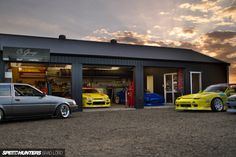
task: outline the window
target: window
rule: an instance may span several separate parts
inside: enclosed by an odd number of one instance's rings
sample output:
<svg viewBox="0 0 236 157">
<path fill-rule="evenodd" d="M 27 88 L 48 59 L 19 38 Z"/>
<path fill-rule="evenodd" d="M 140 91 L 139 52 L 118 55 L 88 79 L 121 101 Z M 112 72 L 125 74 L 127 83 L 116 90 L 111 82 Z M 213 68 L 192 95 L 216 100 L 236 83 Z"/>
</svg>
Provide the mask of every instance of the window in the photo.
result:
<svg viewBox="0 0 236 157">
<path fill-rule="evenodd" d="M 10 96 L 11 94 L 11 86 L 9 85 L 0 85 L 0 96 Z"/>
<path fill-rule="evenodd" d="M 225 92 L 227 88 L 227 85 L 210 85 L 212 86 L 208 86 L 204 91 L 205 92 L 217 92 L 215 93 Z"/>
<path fill-rule="evenodd" d="M 191 94 L 196 93 L 197 93 L 202 90 L 202 76 L 201 72 L 190 72 L 190 86 Z"/>
<path fill-rule="evenodd" d="M 95 89 L 91 89 L 93 88 L 89 89 L 83 89 L 83 93 L 100 93 Z"/>
<path fill-rule="evenodd" d="M 44 94 L 39 91 L 29 86 L 23 85 L 15 85 L 14 88 L 16 92 L 16 94 L 15 92 L 16 96 L 43 96 L 41 95 Z"/>
</svg>

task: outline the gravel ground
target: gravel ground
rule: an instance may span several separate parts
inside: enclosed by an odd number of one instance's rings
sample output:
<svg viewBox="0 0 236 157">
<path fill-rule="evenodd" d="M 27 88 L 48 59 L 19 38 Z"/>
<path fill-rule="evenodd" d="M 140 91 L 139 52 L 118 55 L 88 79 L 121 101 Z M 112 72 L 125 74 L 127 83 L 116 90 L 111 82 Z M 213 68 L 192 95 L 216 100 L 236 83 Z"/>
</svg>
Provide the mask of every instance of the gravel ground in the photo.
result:
<svg viewBox="0 0 236 157">
<path fill-rule="evenodd" d="M 0 125 L 0 131 L 1 135 L 0 142 L 0 148 L 65 148 L 67 157 L 90 156 L 88 157 L 99 156 L 105 157 L 116 156 L 122 157 L 125 156 L 139 156 L 184 157 L 189 157 L 193 156 L 206 157 L 210 156 L 215 157 L 221 156 L 230 157 L 235 157 L 236 153 L 236 114 L 232 114 L 224 112 L 220 113 L 206 112 L 177 112 L 172 108 L 167 108 L 163 109 L 147 109 L 128 111 L 85 112 L 78 112 L 73 114 L 71 118 L 67 119 L 43 119 L 5 122 Z"/>
</svg>

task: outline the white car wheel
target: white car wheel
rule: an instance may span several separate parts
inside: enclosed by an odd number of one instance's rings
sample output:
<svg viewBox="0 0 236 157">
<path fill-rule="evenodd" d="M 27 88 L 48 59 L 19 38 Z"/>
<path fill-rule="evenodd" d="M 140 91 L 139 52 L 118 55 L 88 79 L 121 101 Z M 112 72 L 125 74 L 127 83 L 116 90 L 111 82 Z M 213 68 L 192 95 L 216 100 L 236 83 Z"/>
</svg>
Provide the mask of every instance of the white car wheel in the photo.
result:
<svg viewBox="0 0 236 157">
<path fill-rule="evenodd" d="M 64 104 L 63 104 L 59 106 L 57 110 L 57 116 L 60 118 L 68 118 L 70 114 L 70 109 L 68 105 Z"/>
</svg>

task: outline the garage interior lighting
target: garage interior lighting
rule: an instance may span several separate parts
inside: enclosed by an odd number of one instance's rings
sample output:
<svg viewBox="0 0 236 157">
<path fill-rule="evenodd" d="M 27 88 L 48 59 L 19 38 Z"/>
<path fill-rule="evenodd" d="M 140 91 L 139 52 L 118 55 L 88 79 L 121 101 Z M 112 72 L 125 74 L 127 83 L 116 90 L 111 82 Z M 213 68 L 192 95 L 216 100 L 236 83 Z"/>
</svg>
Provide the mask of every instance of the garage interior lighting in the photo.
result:
<svg viewBox="0 0 236 157">
<path fill-rule="evenodd" d="M 120 67 L 116 67 L 102 66 L 97 67 L 93 66 L 87 66 L 82 68 L 84 69 L 82 70 L 101 70 L 105 71 L 118 70 L 120 69 Z"/>
<path fill-rule="evenodd" d="M 117 67 L 110 67 L 112 68 L 109 67 L 107 68 L 95 68 L 98 70 L 119 70 L 121 68 Z"/>
<path fill-rule="evenodd" d="M 111 70 L 119 70 L 121 68 L 119 67 L 111 67 Z"/>
</svg>

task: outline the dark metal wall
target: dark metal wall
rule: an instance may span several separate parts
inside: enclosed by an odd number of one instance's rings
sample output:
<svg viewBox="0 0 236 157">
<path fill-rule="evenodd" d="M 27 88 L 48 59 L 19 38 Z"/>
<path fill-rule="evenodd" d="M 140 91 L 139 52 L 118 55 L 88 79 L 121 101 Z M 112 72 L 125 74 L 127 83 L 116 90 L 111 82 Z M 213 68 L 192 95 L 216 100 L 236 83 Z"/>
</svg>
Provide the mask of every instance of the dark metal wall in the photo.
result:
<svg viewBox="0 0 236 157">
<path fill-rule="evenodd" d="M 160 94 L 164 94 L 164 74 L 167 73 L 177 73 L 178 71 L 178 69 L 176 68 L 165 68 L 161 67 L 163 68 L 157 67 L 145 67 L 144 70 L 144 84 L 145 82 L 144 87 L 146 90 L 147 86 L 146 84 L 147 80 L 147 75 L 153 75 L 154 81 L 154 92 Z"/>
<path fill-rule="evenodd" d="M 0 50 L 0 82 L 4 82 L 4 78 L 5 72 L 4 67 L 5 69 L 4 64 L 4 63 L 2 59 L 2 53 Z"/>
<path fill-rule="evenodd" d="M 79 111 L 82 111 L 82 92 L 83 82 L 83 78 L 82 73 L 83 75 L 82 68 L 83 67 L 81 63 L 77 62 L 73 62 L 72 65 L 72 98 L 75 99 L 75 100 L 79 106 Z"/>
<path fill-rule="evenodd" d="M 134 76 L 135 92 L 135 108 L 144 108 L 144 82 L 143 78 L 144 74 L 144 68 L 142 62 L 141 62 L 136 65 L 135 64 L 134 72 Z"/>
</svg>

